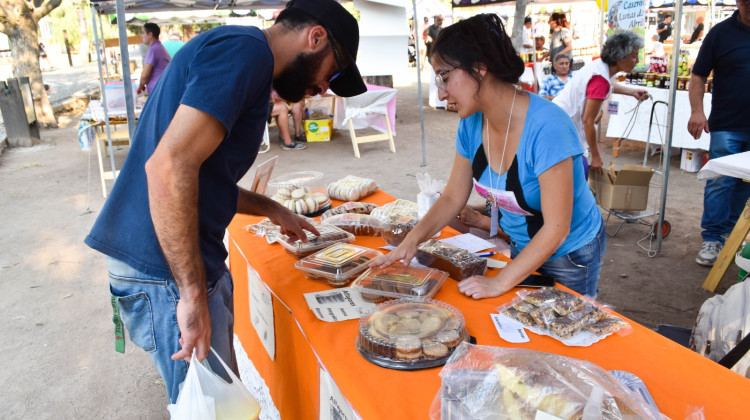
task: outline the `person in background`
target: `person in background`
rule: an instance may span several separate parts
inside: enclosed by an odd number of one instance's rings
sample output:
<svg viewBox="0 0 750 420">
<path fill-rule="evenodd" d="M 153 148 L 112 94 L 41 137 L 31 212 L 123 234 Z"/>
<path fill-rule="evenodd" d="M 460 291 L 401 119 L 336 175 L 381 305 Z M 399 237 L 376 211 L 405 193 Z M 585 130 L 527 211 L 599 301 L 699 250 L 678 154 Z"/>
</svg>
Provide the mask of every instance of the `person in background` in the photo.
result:
<svg viewBox="0 0 750 420">
<path fill-rule="evenodd" d="M 737 0 L 737 9 L 732 16 L 714 26 L 705 37 L 692 70 L 689 91 L 691 114 L 687 128 L 694 139 L 699 139 L 703 132 L 710 133 L 709 159 L 750 151 L 750 119 L 747 114 L 750 109 L 750 24 L 750 0 Z M 701 222 L 703 243 L 695 260 L 699 264 L 712 267 L 724 245 L 725 238 L 732 230 L 750 195 L 750 184 L 734 177 L 723 176 L 718 178 L 707 180 L 704 193 L 704 208 Z M 707 120 L 704 112 L 703 101 L 707 78 L 713 72 L 711 112 Z"/>
<path fill-rule="evenodd" d="M 537 51 L 536 60 L 538 62 L 543 62 L 544 57 L 548 56 L 549 51 L 544 49 L 546 40 L 544 36 L 538 36 L 534 38 L 536 53 Z"/>
<path fill-rule="evenodd" d="M 660 41 L 659 40 L 659 35 L 653 35 L 652 38 L 652 48 L 651 57 L 654 57 L 661 58 L 665 57 L 665 53 L 662 42 Z"/>
<path fill-rule="evenodd" d="M 157 24 L 151 23 L 146 23 L 141 30 L 141 36 L 143 43 L 149 47 L 143 62 L 143 68 L 140 78 L 140 83 L 136 92 L 140 94 L 145 91 L 150 94 L 154 89 L 159 78 L 166 68 L 171 59 L 169 54 L 159 40 L 160 30 Z"/>
<path fill-rule="evenodd" d="M 516 88 L 525 65 L 516 52 L 499 17 L 494 14 L 481 14 L 444 28 L 433 47 L 432 56 L 440 98 L 456 106 L 460 119 L 456 137 L 456 152 L 451 174 L 443 194 L 397 248 L 372 262 L 370 266 L 386 266 L 402 260 L 408 264 L 416 254 L 418 245 L 454 220 L 464 209 L 473 187 L 485 198 L 491 200 L 503 217 L 490 221 L 510 238 L 512 261 L 494 277 L 474 276 L 458 282 L 459 292 L 476 299 L 498 296 L 509 291 L 535 271 L 555 277 L 558 282 L 582 294 L 596 296 L 606 237 L 602 217 L 583 175 L 581 160 L 582 151 L 573 122 L 560 108 L 534 94 Z M 515 196 L 515 204 L 506 198 Z"/>
<path fill-rule="evenodd" d="M 696 25 L 694 30 L 688 42 L 686 43 L 691 44 L 703 38 L 704 28 L 704 16 L 697 16 L 695 21 Z"/>
<path fill-rule="evenodd" d="M 304 150 L 306 146 L 300 143 L 306 141 L 302 131 L 302 120 L 304 109 L 304 101 L 297 102 L 290 105 L 288 102 L 283 99 L 274 91 L 272 91 L 270 104 L 271 110 L 269 118 L 276 118 L 279 132 L 279 137 L 280 147 L 284 150 Z M 295 129 L 295 138 L 292 139 L 289 127 L 289 115 L 290 111 L 292 115 Z"/>
<path fill-rule="evenodd" d="M 571 80 L 552 101 L 562 108 L 573 120 L 582 146 L 584 150 L 584 163 L 586 171 L 590 170 L 600 174 L 603 173 L 603 160 L 597 144 L 597 138 L 595 125 L 603 103 L 613 93 L 633 96 L 639 101 L 647 98 L 648 94 L 646 90 L 626 87 L 616 81 L 616 75 L 620 72 L 630 73 L 638 62 L 638 54 L 643 45 L 643 39 L 634 32 L 624 31 L 616 33 L 609 37 L 602 48 L 601 57 L 589 63 L 576 72 L 576 77 Z"/>
<path fill-rule="evenodd" d="M 429 19 L 425 16 L 423 20 L 423 25 L 419 28 L 422 28 L 419 44 L 420 52 L 419 50 L 420 58 L 420 70 L 423 70 L 424 66 L 427 56 L 427 46 L 426 44 L 427 30 L 429 26 Z"/>
<path fill-rule="evenodd" d="M 178 32 L 173 31 L 169 32 L 168 39 L 162 43 L 164 47 L 167 51 L 169 53 L 170 57 L 174 57 L 177 51 L 186 43 L 182 41 Z"/>
<path fill-rule="evenodd" d="M 550 28 L 552 32 L 550 40 L 549 58 L 554 64 L 554 57 L 560 53 L 566 53 L 571 55 L 571 62 L 573 58 L 572 53 L 573 43 L 572 38 L 572 34 L 569 28 L 569 24 L 564 13 L 556 12 L 550 16 L 549 22 Z"/>
<path fill-rule="evenodd" d="M 427 57 L 431 64 L 431 50 L 432 46 L 436 40 L 442 28 L 443 18 L 440 14 L 433 17 L 433 25 L 429 26 L 426 31 L 426 35 L 425 40 Z"/>
<path fill-rule="evenodd" d="M 534 53 L 534 43 L 532 27 L 532 20 L 530 16 L 526 16 L 524 20 L 522 35 L 522 44 L 521 53 Z"/>
<path fill-rule="evenodd" d="M 545 77 L 541 84 L 540 88 L 539 95 L 549 100 L 553 100 L 565 86 L 574 73 L 570 71 L 571 60 L 570 57 L 567 53 L 558 53 L 555 57 L 553 65 L 555 71 Z"/>
<path fill-rule="evenodd" d="M 216 27 L 192 39 L 176 55 L 144 106 L 129 152 L 117 180 L 85 243 L 106 256 L 115 322 L 123 323 L 132 342 L 149 353 L 161 376 L 171 403 L 175 403 L 194 351 L 197 362 L 207 358 L 215 372 L 224 372 L 210 347 L 237 373 L 233 341 L 233 279 L 225 264 L 227 253 L 223 240 L 226 228 L 237 213 L 268 217 L 293 239 L 307 240 L 307 233 L 320 234 L 311 224 L 268 197 L 242 189 L 237 185 L 253 164 L 263 140 L 272 86 L 287 101 L 295 102 L 330 89 L 339 96 L 350 97 L 367 91 L 356 64 L 359 36 L 357 20 L 335 0 L 291 0 L 271 28 L 227 25 Z"/>
<path fill-rule="evenodd" d="M 658 23 L 656 31 L 659 36 L 659 42 L 663 43 L 671 36 L 672 32 L 672 19 L 673 19 L 672 15 L 666 15 L 661 23 Z"/>
</svg>

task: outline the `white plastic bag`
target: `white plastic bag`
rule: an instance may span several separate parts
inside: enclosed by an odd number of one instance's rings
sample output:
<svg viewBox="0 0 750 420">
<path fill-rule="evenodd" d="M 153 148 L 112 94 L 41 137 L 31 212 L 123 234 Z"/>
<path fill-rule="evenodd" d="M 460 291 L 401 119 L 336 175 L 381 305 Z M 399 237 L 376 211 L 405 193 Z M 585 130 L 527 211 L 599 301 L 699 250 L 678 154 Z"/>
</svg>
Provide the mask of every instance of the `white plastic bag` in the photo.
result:
<svg viewBox="0 0 750 420">
<path fill-rule="evenodd" d="M 421 220 L 435 203 L 439 197 L 446 185 L 446 181 L 434 179 L 427 173 L 417 173 L 416 175 L 418 186 L 420 191 L 417 196 L 418 219 Z"/>
<path fill-rule="evenodd" d="M 260 406 L 241 381 L 225 363 L 212 347 L 212 352 L 220 362 L 233 382 L 229 383 L 211 370 L 208 360 L 198 362 L 194 350 L 185 381 L 180 386 L 180 391 L 176 404 L 170 404 L 168 408 L 172 420 L 234 420 L 257 419 L 260 411 Z"/>
</svg>

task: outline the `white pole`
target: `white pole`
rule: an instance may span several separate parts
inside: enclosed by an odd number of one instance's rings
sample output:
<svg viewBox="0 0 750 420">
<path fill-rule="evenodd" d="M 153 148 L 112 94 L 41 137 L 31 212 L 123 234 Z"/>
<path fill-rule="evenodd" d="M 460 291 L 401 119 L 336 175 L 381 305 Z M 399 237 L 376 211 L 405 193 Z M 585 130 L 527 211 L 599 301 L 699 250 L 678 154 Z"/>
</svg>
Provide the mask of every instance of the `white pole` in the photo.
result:
<svg viewBox="0 0 750 420">
<path fill-rule="evenodd" d="M 94 5 L 91 4 L 92 21 L 94 28 L 94 34 L 97 54 L 99 77 L 100 81 L 101 97 L 102 106 L 104 111 L 104 117 L 105 129 L 107 137 L 107 147 L 109 151 L 110 161 L 113 177 L 113 181 L 117 179 L 117 175 L 112 144 L 111 133 L 105 89 L 103 73 L 101 67 L 101 58 L 100 41 L 96 29 L 96 14 Z M 103 46 L 103 39 L 101 43 Z M 97 138 L 95 141 L 99 141 Z"/>
<path fill-rule="evenodd" d="M 426 158 L 426 147 L 424 123 L 423 101 L 423 97 L 421 77 L 421 69 L 420 56 L 419 41 L 418 20 L 416 0 L 412 0 L 413 10 L 413 16 L 415 41 L 416 61 L 416 68 L 418 76 L 418 98 L 420 115 L 421 131 L 422 153 L 422 162 L 421 166 L 423 167 L 427 165 Z"/>
<path fill-rule="evenodd" d="M 129 62 L 129 55 L 126 28 L 126 24 L 124 8 L 124 0 L 116 0 L 116 13 L 118 24 L 119 41 L 121 56 L 121 64 L 123 79 L 123 89 L 124 89 L 129 137 L 132 141 L 134 135 L 135 125 L 134 100 L 132 92 L 132 85 Z"/>
</svg>

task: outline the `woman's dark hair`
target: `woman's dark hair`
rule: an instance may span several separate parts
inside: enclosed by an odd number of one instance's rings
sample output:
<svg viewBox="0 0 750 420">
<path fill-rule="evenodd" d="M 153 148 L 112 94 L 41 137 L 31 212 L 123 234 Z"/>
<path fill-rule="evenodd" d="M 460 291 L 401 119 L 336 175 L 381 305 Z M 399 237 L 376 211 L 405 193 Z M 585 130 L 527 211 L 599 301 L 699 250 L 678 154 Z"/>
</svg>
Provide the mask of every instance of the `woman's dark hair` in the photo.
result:
<svg viewBox="0 0 750 420">
<path fill-rule="evenodd" d="M 461 68 L 479 82 L 481 78 L 475 66 L 479 64 L 486 66 L 487 72 L 499 79 L 515 85 L 524 71 L 524 63 L 515 50 L 500 18 L 494 14 L 480 14 L 442 29 L 432 47 L 431 56 L 457 68 Z"/>
<path fill-rule="evenodd" d="M 160 35 L 160 29 L 158 25 L 148 22 L 150 23 L 145 23 L 143 27 L 144 27 L 145 32 L 148 33 L 152 34 L 154 38 L 158 40 L 158 39 Z"/>
<path fill-rule="evenodd" d="M 554 20 L 558 26 L 566 28 L 569 26 L 566 15 L 564 13 L 556 12 L 551 14 L 550 20 Z"/>
</svg>

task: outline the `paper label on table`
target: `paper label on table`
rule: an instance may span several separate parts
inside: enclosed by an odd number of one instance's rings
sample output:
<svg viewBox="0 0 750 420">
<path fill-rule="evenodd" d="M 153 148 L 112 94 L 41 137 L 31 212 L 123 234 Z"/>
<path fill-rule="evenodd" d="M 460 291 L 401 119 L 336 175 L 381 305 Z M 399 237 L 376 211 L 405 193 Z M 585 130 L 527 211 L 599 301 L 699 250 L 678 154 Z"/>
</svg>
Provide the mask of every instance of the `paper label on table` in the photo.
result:
<svg viewBox="0 0 750 420">
<path fill-rule="evenodd" d="M 309 307 L 315 314 L 318 319 L 328 322 L 334 322 L 354 319 L 358 319 L 377 305 L 364 301 L 358 291 L 350 288 L 340 288 L 336 289 L 304 294 L 305 299 Z"/>
<path fill-rule="evenodd" d="M 384 245 L 386 246 L 381 246 L 380 249 L 382 249 L 390 251 L 394 250 L 396 247 L 392 245 Z"/>
<path fill-rule="evenodd" d="M 619 103 L 616 101 L 610 100 L 608 103 L 607 110 L 608 114 L 617 115 L 619 110 Z"/>
<path fill-rule="evenodd" d="M 247 271 L 248 275 L 249 303 L 251 323 L 263 345 L 272 361 L 275 357 L 275 340 L 274 317 L 271 294 L 266 284 L 260 278 L 253 268 L 248 264 Z"/>
<path fill-rule="evenodd" d="M 470 252 L 478 252 L 484 250 L 493 248 L 494 244 L 470 233 L 463 234 L 440 240 L 442 242 L 464 249 Z"/>
<path fill-rule="evenodd" d="M 356 420 L 360 419 L 346 399 L 344 398 L 336 384 L 333 381 L 329 374 L 324 368 L 320 367 L 320 382 L 319 386 L 320 392 L 320 406 L 319 419 L 342 420 Z"/>
<path fill-rule="evenodd" d="M 562 420 L 561 418 L 542 411 L 541 410 L 537 410 L 534 420 Z"/>
<path fill-rule="evenodd" d="M 497 205 L 498 207 L 511 213 L 527 216 L 532 216 L 532 214 L 522 209 L 518 203 L 515 194 L 511 191 L 500 190 L 486 186 L 480 183 L 475 179 L 473 179 L 475 189 L 479 195 Z"/>
<path fill-rule="evenodd" d="M 522 343 L 529 342 L 530 340 L 523 326 L 519 323 L 507 320 L 508 318 L 503 317 L 499 314 L 490 314 L 494 324 L 501 338 L 506 341 L 512 343 Z"/>
</svg>

